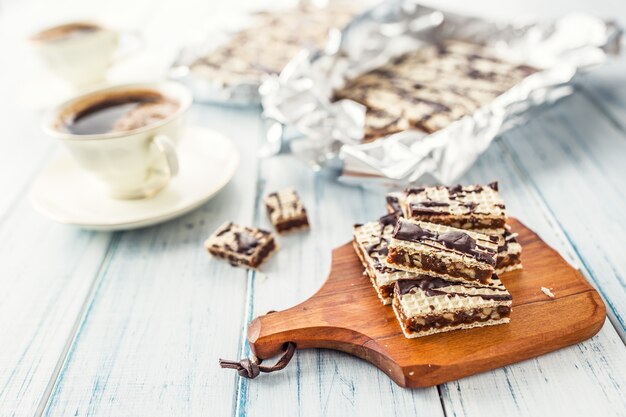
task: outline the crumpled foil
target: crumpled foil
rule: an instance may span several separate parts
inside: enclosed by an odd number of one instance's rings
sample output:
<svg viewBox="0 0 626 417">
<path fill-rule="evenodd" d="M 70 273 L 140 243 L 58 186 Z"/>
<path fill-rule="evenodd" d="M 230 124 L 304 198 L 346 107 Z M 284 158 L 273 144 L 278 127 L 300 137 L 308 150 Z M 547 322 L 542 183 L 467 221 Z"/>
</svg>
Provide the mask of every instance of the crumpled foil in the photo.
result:
<svg viewBox="0 0 626 417">
<path fill-rule="evenodd" d="M 315 169 L 343 166 L 342 181 L 353 184 L 379 184 L 395 186 L 417 182 L 452 183 L 468 170 L 498 134 L 525 118 L 530 107 L 555 101 L 573 91 L 569 83 L 578 72 L 604 62 L 609 54 L 619 53 L 621 30 L 617 24 L 581 14 L 569 15 L 555 21 L 518 24 L 493 22 L 451 13 L 404 0 L 382 3 L 356 18 L 324 51 L 316 53 L 303 52 L 289 63 L 279 76 L 268 78 L 260 88 L 264 113 L 268 125 L 266 154 L 283 151 L 287 140 L 291 151 Z M 540 70 L 473 113 L 432 134 L 414 130 L 403 131 L 366 144 L 362 143 L 366 107 L 350 100 L 332 101 L 332 93 L 349 79 L 384 64 L 394 57 L 448 39 L 455 39 L 488 46 L 503 58 L 530 65 Z M 289 129 L 298 133 L 287 137 Z"/>
</svg>

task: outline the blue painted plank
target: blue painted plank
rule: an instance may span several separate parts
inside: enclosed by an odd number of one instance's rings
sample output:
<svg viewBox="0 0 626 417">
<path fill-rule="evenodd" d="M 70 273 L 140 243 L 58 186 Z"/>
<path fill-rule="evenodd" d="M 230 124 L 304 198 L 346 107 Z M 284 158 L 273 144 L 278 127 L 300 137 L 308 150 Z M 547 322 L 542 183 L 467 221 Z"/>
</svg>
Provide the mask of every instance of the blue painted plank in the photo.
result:
<svg viewBox="0 0 626 417">
<path fill-rule="evenodd" d="M 85 318 L 82 322 L 44 414 L 48 416 L 80 415 L 85 416 L 132 415 L 160 416 L 183 415 L 231 415 L 236 391 L 236 374 L 219 368 L 217 358 L 234 356 L 239 343 L 244 315 L 247 272 L 208 256 L 202 242 L 222 223 L 229 220 L 250 224 L 253 216 L 257 168 L 255 161 L 257 142 L 261 129 L 258 110 L 246 111 L 205 107 L 194 109 L 190 124 L 215 126 L 235 140 L 244 161 L 232 182 L 215 198 L 191 214 L 155 227 L 121 233 L 105 262 L 98 277 L 100 283 Z"/>
<path fill-rule="evenodd" d="M 21 197 L 0 224 L 0 308 L 0 342 L 3 348 L 0 358 L 0 416 L 31 417 L 46 398 L 50 382 L 54 378 L 60 358 L 64 356 L 76 322 L 90 293 L 93 281 L 105 255 L 110 239 L 110 234 L 84 232 L 51 222 L 33 211 L 27 198 Z"/>
<path fill-rule="evenodd" d="M 601 112 L 611 120 L 618 130 L 626 133 L 626 56 L 623 55 L 612 59 L 607 64 L 577 79 L 577 84 L 582 92 L 597 108 Z M 626 22 L 626 10 L 623 14 L 622 23 Z"/>
<path fill-rule="evenodd" d="M 626 260 L 621 239 L 626 230 L 622 215 L 626 208 L 626 180 L 626 166 L 623 159 L 626 154 L 626 140 L 623 134 L 581 94 L 577 94 L 558 105 L 546 110 L 520 128 L 505 134 L 503 142 L 518 167 L 523 170 L 538 193 L 562 228 L 605 298 L 615 317 L 620 333 L 626 328 Z"/>
</svg>

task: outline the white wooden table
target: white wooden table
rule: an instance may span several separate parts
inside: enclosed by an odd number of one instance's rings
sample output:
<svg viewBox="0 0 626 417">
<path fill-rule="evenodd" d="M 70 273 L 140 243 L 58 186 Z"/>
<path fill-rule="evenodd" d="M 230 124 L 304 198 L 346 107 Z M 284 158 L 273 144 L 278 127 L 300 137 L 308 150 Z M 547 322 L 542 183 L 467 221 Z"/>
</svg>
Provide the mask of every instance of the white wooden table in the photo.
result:
<svg viewBox="0 0 626 417">
<path fill-rule="evenodd" d="M 228 5 L 224 2 L 173 0 L 102 1 L 60 0 L 0 0 L 0 236 L 0 416 L 351 416 L 522 416 L 537 415 L 626 416 L 626 59 L 619 60 L 578 81 L 575 94 L 550 108 L 536 109 L 532 121 L 503 135 L 462 180 L 466 183 L 500 180 L 509 209 L 582 270 L 605 298 L 609 318 L 598 335 L 583 343 L 522 363 L 428 389 L 401 390 L 372 365 L 342 353 L 320 350 L 300 351 L 286 370 L 249 381 L 217 366 L 218 357 L 237 358 L 246 354 L 245 326 L 253 316 L 293 305 L 311 295 L 326 277 L 332 248 L 350 240 L 351 225 L 377 217 L 383 210 L 382 194 L 339 185 L 326 174 L 314 174 L 288 155 L 261 160 L 256 157 L 262 128 L 259 112 L 196 105 L 189 122 L 224 132 L 238 144 L 244 161 L 232 183 L 212 201 L 185 217 L 154 227 L 131 232 L 95 233 L 53 223 L 32 211 L 27 196 L 30 183 L 44 165 L 60 150 L 38 130 L 41 112 L 23 105 L 53 89 L 37 80 L 37 70 L 22 39 L 31 30 L 62 18 L 95 17 L 118 27 L 139 29 L 148 41 L 145 51 L 112 71 L 113 81 L 159 78 L 181 44 L 202 38 L 215 22 L 228 23 L 233 14 L 259 4 Z M 281 238 L 283 248 L 262 273 L 249 273 L 208 258 L 201 243 L 224 220 L 269 227 L 259 201 L 264 194 L 287 184 L 298 188 L 311 214 L 312 232 Z M 578 10 L 626 21 L 626 3 L 620 0 L 498 2 L 491 0 L 465 2 L 449 0 L 443 3 L 460 10 L 501 17 L 550 16 Z"/>
</svg>

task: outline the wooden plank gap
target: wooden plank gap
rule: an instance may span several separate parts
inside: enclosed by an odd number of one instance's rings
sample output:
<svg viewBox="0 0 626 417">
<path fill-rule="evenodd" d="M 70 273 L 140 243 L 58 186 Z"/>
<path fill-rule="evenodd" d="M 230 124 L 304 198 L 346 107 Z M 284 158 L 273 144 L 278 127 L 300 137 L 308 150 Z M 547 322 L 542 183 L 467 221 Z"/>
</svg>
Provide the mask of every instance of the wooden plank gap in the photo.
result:
<svg viewBox="0 0 626 417">
<path fill-rule="evenodd" d="M 240 358 L 247 358 L 250 354 L 250 348 L 247 339 L 247 334 L 248 324 L 253 320 L 254 310 L 254 287 L 257 271 L 253 270 L 248 270 L 247 277 L 247 284 L 245 300 L 244 320 L 240 337 Z M 233 409 L 233 417 L 245 417 L 248 397 L 247 398 L 249 380 L 237 375 L 237 383 L 235 395 L 235 403 Z M 259 211 L 263 198 L 263 194 L 265 187 L 265 182 L 262 178 L 262 165 L 265 159 L 260 159 L 256 168 L 256 182 L 253 212 L 252 225 L 258 227 L 260 218 Z M 264 133 L 264 127 L 261 123 L 259 137 L 263 137 Z"/>
<path fill-rule="evenodd" d="M 247 333 L 248 323 L 253 319 L 254 305 L 254 285 L 256 272 L 250 269 L 247 274 L 247 283 L 244 310 L 244 321 L 241 329 L 238 353 L 239 352 L 240 358 L 247 358 L 250 354 L 250 349 L 247 340 Z M 246 412 L 247 398 L 247 391 L 249 380 L 240 376 L 235 373 L 235 388 L 233 404 L 233 417 L 245 416 Z"/>
<path fill-rule="evenodd" d="M 448 417 L 448 413 L 446 409 L 444 397 L 443 393 L 444 385 L 440 385 L 437 385 L 437 390 L 441 406 L 443 414 L 444 417 Z"/>
</svg>

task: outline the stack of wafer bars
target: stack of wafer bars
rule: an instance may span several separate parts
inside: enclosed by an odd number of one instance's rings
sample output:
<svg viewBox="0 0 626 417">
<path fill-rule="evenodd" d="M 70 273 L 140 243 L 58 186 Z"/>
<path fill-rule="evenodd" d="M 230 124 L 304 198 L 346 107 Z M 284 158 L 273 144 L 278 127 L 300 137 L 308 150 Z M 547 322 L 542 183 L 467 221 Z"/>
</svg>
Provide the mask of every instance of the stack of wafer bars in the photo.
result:
<svg viewBox="0 0 626 417">
<path fill-rule="evenodd" d="M 381 301 L 386 305 L 392 304 L 405 336 L 411 338 L 460 329 L 508 323 L 513 299 L 496 274 L 521 268 L 521 247 L 507 226 L 505 205 L 499 195 L 497 182 L 486 185 L 445 187 L 441 186 L 412 188 L 386 196 L 388 214 L 376 221 L 354 227 L 354 247 Z"/>
</svg>

